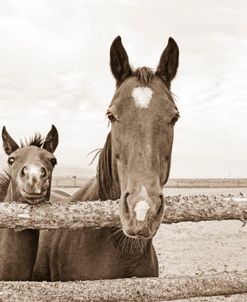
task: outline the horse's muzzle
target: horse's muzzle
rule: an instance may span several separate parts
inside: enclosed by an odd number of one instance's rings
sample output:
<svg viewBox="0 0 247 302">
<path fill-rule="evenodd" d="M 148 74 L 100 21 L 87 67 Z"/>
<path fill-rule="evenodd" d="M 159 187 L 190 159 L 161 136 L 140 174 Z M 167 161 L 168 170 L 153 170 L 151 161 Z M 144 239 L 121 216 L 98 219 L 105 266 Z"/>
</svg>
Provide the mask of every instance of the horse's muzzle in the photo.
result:
<svg viewBox="0 0 247 302">
<path fill-rule="evenodd" d="M 145 198 L 145 196 L 139 194 L 132 196 L 126 192 L 120 202 L 120 219 L 122 224 L 122 228 L 125 235 L 134 238 L 142 238 L 149 239 L 153 237 L 156 233 L 162 221 L 164 213 L 164 207 L 165 203 L 163 194 L 154 194 Z"/>
<path fill-rule="evenodd" d="M 21 190 L 20 192 L 22 196 L 28 203 L 33 205 L 38 204 L 42 202 L 46 201 L 47 190 L 45 190 L 40 194 L 28 193 L 24 191 Z"/>
</svg>

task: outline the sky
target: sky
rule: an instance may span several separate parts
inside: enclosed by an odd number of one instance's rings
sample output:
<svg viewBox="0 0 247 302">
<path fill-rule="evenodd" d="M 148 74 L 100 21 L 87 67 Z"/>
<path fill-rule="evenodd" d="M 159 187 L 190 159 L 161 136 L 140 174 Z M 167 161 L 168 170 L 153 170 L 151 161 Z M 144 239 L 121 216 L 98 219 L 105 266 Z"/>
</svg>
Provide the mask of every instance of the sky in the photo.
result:
<svg viewBox="0 0 247 302">
<path fill-rule="evenodd" d="M 0 0 L 0 128 L 4 125 L 15 140 L 30 136 L 37 131 L 45 135 L 54 123 L 60 133 L 60 142 L 56 154 L 59 163 L 57 174 L 70 170 L 72 174 L 94 173 L 96 163 L 89 166 L 92 156 L 86 157 L 89 152 L 103 146 L 107 134 L 110 129 L 105 114 L 115 90 L 115 82 L 109 67 L 109 48 L 114 38 L 119 34 L 128 54 L 131 65 L 135 67 L 146 66 L 155 68 L 170 35 L 176 40 L 180 50 L 180 63 L 177 75 L 172 84 L 171 90 L 176 96 L 176 101 L 181 117 L 176 125 L 172 159 L 171 177 L 247 177 L 247 32 L 247 2 L 240 0 L 186 0 L 77 0 Z M 0 166 L 4 167 L 7 157 L 1 149 L 0 154 Z"/>
</svg>

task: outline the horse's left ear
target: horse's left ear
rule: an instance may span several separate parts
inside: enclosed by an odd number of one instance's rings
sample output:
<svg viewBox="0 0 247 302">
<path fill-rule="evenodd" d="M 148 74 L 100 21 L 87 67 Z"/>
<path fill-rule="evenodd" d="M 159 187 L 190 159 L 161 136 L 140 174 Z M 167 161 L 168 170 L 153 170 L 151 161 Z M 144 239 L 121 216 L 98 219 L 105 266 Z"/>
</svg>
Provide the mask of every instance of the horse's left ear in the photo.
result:
<svg viewBox="0 0 247 302">
<path fill-rule="evenodd" d="M 168 88 L 170 88 L 170 84 L 172 80 L 175 76 L 177 71 L 179 60 L 179 49 L 177 44 L 174 39 L 170 37 L 167 45 L 161 56 L 159 64 L 157 68 L 156 75 L 157 75 L 162 78 L 162 79 L 166 84 Z"/>
<path fill-rule="evenodd" d="M 55 126 L 53 124 L 52 127 L 48 134 L 47 135 L 45 141 L 43 145 L 43 148 L 52 153 L 54 153 L 57 147 L 59 141 L 59 137 L 58 132 Z"/>
</svg>

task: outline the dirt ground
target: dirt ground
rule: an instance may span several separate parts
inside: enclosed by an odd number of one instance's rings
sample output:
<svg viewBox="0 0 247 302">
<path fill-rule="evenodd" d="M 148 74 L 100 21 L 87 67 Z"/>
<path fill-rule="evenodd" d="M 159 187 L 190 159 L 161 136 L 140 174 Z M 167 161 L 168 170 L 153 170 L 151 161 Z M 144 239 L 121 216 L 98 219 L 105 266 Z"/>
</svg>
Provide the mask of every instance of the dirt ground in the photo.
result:
<svg viewBox="0 0 247 302">
<path fill-rule="evenodd" d="M 243 223 L 238 221 L 222 221 L 220 222 L 215 221 L 211 222 L 206 222 L 192 223 L 188 222 L 169 225 L 162 225 L 154 239 L 154 242 L 159 259 L 160 271 L 160 276 L 164 277 L 177 276 L 210 274 L 224 272 L 247 272 L 247 225 L 243 227 Z M 180 195 L 215 194 L 237 194 L 241 191 L 246 197 L 247 193 L 247 189 L 228 189 L 168 189 L 164 190 L 166 195 Z M 181 302 L 189 301 L 197 302 L 201 301 L 206 302 L 217 302 L 221 301 L 234 302 L 247 302 L 247 295 L 238 295 L 230 297 L 218 297 L 191 299 L 181 300 Z"/>
<path fill-rule="evenodd" d="M 243 227 L 243 223 L 238 221 L 222 221 L 220 222 L 215 221 L 211 222 L 206 222 L 192 223 L 188 222 L 168 225 L 162 225 L 154 239 L 154 242 L 158 256 L 160 269 L 160 276 L 164 277 L 181 276 L 188 276 L 226 272 L 247 272 L 247 225 Z M 180 195 L 187 196 L 203 194 L 206 195 L 226 195 L 230 194 L 239 195 L 241 193 L 247 196 L 247 188 L 219 188 L 211 189 L 207 188 L 199 189 L 181 189 L 165 188 L 163 193 L 167 196 Z M 223 301 L 230 302 L 247 302 L 247 295 L 234 295 L 236 296 L 222 297 L 198 298 L 182 300 L 179 302 L 219 302 Z M 68 192 L 72 193 L 73 189 Z"/>
</svg>

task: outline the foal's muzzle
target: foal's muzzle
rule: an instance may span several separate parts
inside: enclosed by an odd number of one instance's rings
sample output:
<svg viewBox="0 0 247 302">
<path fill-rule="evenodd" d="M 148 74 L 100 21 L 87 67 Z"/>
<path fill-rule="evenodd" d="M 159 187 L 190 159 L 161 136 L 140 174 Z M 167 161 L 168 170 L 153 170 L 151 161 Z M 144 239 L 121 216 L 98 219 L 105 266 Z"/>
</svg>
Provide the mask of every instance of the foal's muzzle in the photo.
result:
<svg viewBox="0 0 247 302">
<path fill-rule="evenodd" d="M 46 200 L 47 192 L 48 189 L 50 185 L 48 176 L 48 172 L 44 166 L 40 164 L 31 164 L 23 167 L 21 171 L 18 183 L 19 185 L 19 189 L 21 194 L 26 201 L 31 204 L 37 204 L 41 202 Z"/>
</svg>

